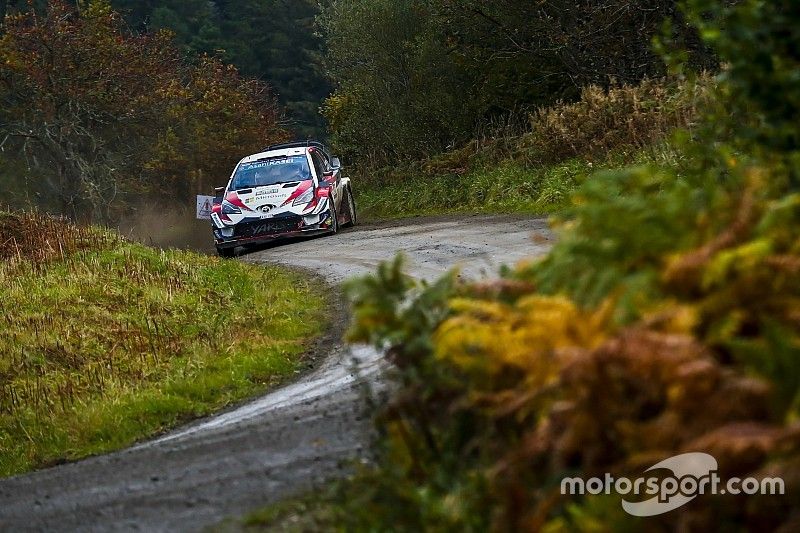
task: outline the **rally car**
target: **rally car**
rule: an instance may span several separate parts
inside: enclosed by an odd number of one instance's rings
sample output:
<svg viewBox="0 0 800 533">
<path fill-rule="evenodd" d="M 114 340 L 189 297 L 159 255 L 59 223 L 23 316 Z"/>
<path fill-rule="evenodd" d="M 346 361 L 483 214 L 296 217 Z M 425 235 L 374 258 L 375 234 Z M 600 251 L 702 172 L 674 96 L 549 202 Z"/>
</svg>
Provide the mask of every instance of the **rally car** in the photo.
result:
<svg viewBox="0 0 800 533">
<path fill-rule="evenodd" d="M 354 225 L 357 218 L 350 179 L 343 176 L 339 158 L 332 157 L 321 142 L 304 141 L 270 146 L 262 152 L 244 158 L 237 164 L 226 187 L 217 189 L 211 217 L 216 248 L 219 256 L 232 257 L 237 247 L 262 243 L 280 238 L 325 233 L 336 234 L 339 228 Z"/>
</svg>

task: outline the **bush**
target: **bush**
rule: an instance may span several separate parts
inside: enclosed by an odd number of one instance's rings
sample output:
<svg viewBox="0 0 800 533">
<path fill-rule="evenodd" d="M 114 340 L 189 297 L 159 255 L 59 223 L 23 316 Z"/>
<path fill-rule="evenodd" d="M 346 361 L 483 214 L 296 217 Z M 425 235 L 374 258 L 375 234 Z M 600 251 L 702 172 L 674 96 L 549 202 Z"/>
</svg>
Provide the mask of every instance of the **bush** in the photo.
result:
<svg viewBox="0 0 800 533">
<path fill-rule="evenodd" d="M 597 86 L 589 86 L 581 91 L 581 99 L 575 103 L 541 109 L 531 116 L 531 132 L 521 138 L 516 149 L 520 156 L 539 164 L 555 162 L 574 157 L 603 158 L 610 152 L 623 149 L 632 150 L 643 149 L 666 137 L 677 128 L 693 129 L 700 115 L 700 111 L 708 101 L 711 80 L 707 77 L 685 81 L 647 80 L 636 86 L 620 86 L 605 90 Z"/>
<path fill-rule="evenodd" d="M 344 527 L 377 530 L 605 530 L 646 529 L 655 531 L 796 529 L 800 503 L 800 433 L 796 422 L 800 413 L 800 196 L 795 188 L 800 170 L 799 123 L 786 118 L 800 116 L 800 81 L 797 77 L 800 13 L 792 3 L 745 0 L 731 5 L 695 0 L 688 3 L 690 16 L 731 67 L 721 75 L 696 142 L 680 136 L 676 142 L 689 155 L 682 172 L 650 165 L 601 174 L 586 182 L 574 197 L 572 210 L 557 219 L 560 237 L 552 253 L 542 261 L 507 269 L 500 280 L 481 284 L 457 284 L 453 275 L 427 287 L 406 279 L 398 261 L 352 288 L 357 314 L 351 337 L 387 349 L 399 386 L 378 419 L 382 435 L 378 467 L 348 491 L 363 496 L 342 501 Z M 717 458 L 721 478 L 781 476 L 786 482 L 786 496 L 701 496 L 680 511 L 640 520 L 623 514 L 617 496 L 562 496 L 558 484 L 565 476 L 636 476 L 659 460 L 688 451 L 705 451 Z M 589 134 L 575 144 L 591 150 L 594 142 Z M 782 92 L 763 92 L 765 85 Z"/>
<path fill-rule="evenodd" d="M 25 261 L 29 267 L 34 268 L 54 259 L 62 259 L 79 251 L 90 249 L 104 249 L 117 240 L 113 234 L 101 231 L 95 228 L 75 225 L 66 219 L 44 216 L 34 213 L 13 213 L 0 210 L 0 260 L 10 263 Z"/>
<path fill-rule="evenodd" d="M 359 168 L 358 202 L 364 216 L 387 217 L 460 211 L 479 212 L 531 212 L 539 214 L 551 213 L 564 207 L 577 185 L 597 169 L 614 168 L 640 160 L 660 162 L 677 153 L 668 136 L 676 129 L 695 130 L 701 109 L 708 105 L 714 82 L 705 75 L 691 80 L 647 80 L 636 86 L 623 86 L 605 90 L 597 86 L 584 89 L 581 101 L 539 109 L 530 118 L 523 134 L 512 121 L 463 147 L 417 163 L 402 164 L 381 170 Z"/>
</svg>

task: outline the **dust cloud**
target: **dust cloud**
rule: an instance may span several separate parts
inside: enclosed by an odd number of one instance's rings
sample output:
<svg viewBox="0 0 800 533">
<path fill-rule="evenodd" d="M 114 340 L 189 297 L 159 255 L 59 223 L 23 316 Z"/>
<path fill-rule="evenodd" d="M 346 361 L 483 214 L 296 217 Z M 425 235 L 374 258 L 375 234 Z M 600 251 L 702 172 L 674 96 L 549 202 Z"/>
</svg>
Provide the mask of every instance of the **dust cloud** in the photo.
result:
<svg viewBox="0 0 800 533">
<path fill-rule="evenodd" d="M 195 205 L 174 206 L 176 205 L 164 206 L 149 204 L 137 208 L 119 222 L 117 226 L 120 233 L 131 240 L 150 246 L 163 249 L 170 248 L 184 249 L 209 254 L 215 252 L 210 221 L 196 219 Z"/>
</svg>

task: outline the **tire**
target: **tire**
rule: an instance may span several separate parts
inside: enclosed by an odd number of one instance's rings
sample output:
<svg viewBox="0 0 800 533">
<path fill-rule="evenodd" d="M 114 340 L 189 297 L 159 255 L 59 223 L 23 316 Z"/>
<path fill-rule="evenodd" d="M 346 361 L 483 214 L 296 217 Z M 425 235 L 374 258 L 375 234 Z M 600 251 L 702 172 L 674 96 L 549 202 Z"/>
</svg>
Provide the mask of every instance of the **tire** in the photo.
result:
<svg viewBox="0 0 800 533">
<path fill-rule="evenodd" d="M 330 229 L 330 234 L 334 235 L 338 233 L 339 227 L 338 219 L 338 215 L 336 211 L 334 202 L 332 196 L 330 199 L 330 216 L 332 220 L 331 231 Z"/>
<path fill-rule="evenodd" d="M 222 248 L 218 247 L 216 248 L 218 256 L 222 257 L 223 258 L 231 258 L 235 257 L 235 248 Z"/>
<path fill-rule="evenodd" d="M 352 227 L 356 225 L 357 221 L 357 215 L 355 203 L 351 190 L 348 186 L 347 193 L 347 198 L 348 222 L 342 225 L 345 227 Z"/>
</svg>

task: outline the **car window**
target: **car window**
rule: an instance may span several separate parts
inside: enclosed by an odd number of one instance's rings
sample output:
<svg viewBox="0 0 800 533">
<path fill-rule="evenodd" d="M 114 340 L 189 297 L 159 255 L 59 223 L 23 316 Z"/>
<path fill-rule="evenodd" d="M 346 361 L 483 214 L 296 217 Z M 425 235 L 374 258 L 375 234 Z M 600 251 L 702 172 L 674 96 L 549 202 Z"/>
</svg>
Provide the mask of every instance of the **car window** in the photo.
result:
<svg viewBox="0 0 800 533">
<path fill-rule="evenodd" d="M 232 181 L 231 190 L 237 190 L 311 179 L 311 174 L 307 159 L 304 155 L 270 158 L 239 165 Z"/>
<path fill-rule="evenodd" d="M 323 173 L 327 170 L 325 165 L 324 160 L 317 151 L 311 153 L 312 160 L 313 162 L 318 179 L 324 179 Z"/>
</svg>

